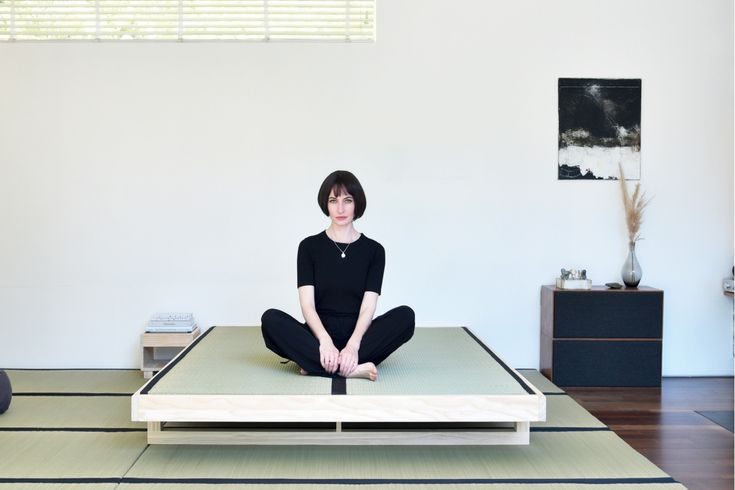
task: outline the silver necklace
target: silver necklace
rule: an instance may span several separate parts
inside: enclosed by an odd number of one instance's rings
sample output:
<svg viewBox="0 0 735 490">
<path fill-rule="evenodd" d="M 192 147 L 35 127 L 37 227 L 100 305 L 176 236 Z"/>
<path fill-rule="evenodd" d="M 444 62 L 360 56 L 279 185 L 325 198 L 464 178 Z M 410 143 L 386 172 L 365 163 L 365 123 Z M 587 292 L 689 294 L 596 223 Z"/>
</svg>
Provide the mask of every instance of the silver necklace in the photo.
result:
<svg viewBox="0 0 735 490">
<path fill-rule="evenodd" d="M 333 242 L 340 252 L 341 254 L 341 258 L 345 258 L 346 256 L 346 252 L 349 247 L 354 241 L 354 239 L 352 242 L 348 243 L 346 248 L 343 251 L 337 244 L 337 242 L 327 235 Z"/>
</svg>

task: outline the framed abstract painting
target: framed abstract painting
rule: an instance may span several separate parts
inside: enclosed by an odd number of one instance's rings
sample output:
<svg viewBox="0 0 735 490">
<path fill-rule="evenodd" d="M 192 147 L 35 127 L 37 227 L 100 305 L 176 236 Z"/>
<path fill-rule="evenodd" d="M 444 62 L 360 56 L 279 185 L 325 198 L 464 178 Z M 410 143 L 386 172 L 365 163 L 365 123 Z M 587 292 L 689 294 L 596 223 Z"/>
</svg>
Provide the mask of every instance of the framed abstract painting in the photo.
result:
<svg viewBox="0 0 735 490">
<path fill-rule="evenodd" d="M 606 180 L 619 178 L 619 163 L 622 167 L 627 179 L 640 180 L 641 114 L 641 79 L 600 79 L 560 78 L 558 83 L 559 125 L 558 180 Z"/>
</svg>

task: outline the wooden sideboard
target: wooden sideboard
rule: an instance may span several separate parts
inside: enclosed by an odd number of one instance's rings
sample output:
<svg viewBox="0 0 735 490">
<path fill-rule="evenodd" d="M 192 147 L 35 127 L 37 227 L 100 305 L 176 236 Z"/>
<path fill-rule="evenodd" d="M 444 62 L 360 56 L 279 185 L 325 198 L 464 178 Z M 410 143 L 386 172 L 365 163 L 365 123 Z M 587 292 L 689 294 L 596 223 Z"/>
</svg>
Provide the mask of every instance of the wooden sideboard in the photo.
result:
<svg viewBox="0 0 735 490">
<path fill-rule="evenodd" d="M 552 286 L 541 286 L 541 337 L 540 360 L 542 374 L 560 386 L 619 387 L 655 387 L 661 384 L 663 313 L 663 290 L 644 286 L 614 290 L 601 286 L 595 286 L 590 290 L 562 290 Z"/>
</svg>

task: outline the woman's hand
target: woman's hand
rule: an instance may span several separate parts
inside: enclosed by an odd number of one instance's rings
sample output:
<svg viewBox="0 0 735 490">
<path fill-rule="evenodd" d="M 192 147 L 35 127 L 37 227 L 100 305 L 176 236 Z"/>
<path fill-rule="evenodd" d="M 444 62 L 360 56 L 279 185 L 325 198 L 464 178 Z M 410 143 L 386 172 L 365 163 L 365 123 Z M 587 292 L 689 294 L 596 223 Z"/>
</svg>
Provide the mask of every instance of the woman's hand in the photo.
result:
<svg viewBox="0 0 735 490">
<path fill-rule="evenodd" d="M 339 373 L 341 376 L 346 377 L 354 371 L 358 363 L 358 353 L 359 347 L 354 345 L 355 344 L 348 343 L 339 354 L 339 364 L 340 368 Z"/>
<path fill-rule="evenodd" d="M 333 343 L 331 339 L 325 339 L 320 342 L 319 352 L 320 350 L 320 361 L 322 366 L 326 372 L 332 374 L 338 369 L 339 363 L 339 352 Z"/>
</svg>

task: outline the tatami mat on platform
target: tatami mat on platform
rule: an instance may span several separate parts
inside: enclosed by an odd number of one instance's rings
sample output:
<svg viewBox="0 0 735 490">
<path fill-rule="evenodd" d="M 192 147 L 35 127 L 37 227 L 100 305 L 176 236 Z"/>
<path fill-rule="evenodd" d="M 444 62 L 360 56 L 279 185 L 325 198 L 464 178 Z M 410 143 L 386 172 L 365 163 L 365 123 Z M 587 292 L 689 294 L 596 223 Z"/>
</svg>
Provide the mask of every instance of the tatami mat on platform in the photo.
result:
<svg viewBox="0 0 735 490">
<path fill-rule="evenodd" d="M 360 379 L 351 379 L 347 381 L 347 393 L 363 395 L 373 394 L 418 395 L 453 394 L 510 394 L 527 395 L 527 391 L 462 328 L 454 327 L 445 328 L 417 328 L 412 339 L 401 347 L 380 365 L 378 382 Z"/>
<path fill-rule="evenodd" d="M 146 447 L 146 434 L 141 432 L 110 433 L 106 432 L 0 432 L 0 475 L 4 478 L 105 478 L 122 477 Z"/>
<path fill-rule="evenodd" d="M 260 327 L 215 327 L 167 373 L 161 372 L 158 376 L 165 373 L 149 392 L 153 394 L 279 394 L 331 394 L 332 382 L 330 378 L 311 376 L 302 376 L 298 374 L 298 367 L 295 363 L 281 364 L 282 359 L 267 349 L 264 345 Z"/>
<path fill-rule="evenodd" d="M 146 381 L 139 370 L 20 370 L 8 369 L 6 371 L 10 379 L 14 394 L 31 393 L 110 393 L 131 394 L 138 390 Z"/>
<path fill-rule="evenodd" d="M 145 423 L 131 421 L 131 397 L 109 396 L 90 397 L 80 396 L 15 396 L 7 412 L 0 417 L 0 429 L 13 428 L 146 428 Z"/>
<path fill-rule="evenodd" d="M 539 371 L 530 369 L 519 369 L 518 372 L 541 391 L 544 393 L 562 393 L 565 391 L 555 385 L 542 374 Z"/>
<path fill-rule="evenodd" d="M 368 446 L 344 447 L 316 447 L 150 446 L 125 477 L 181 479 L 191 478 L 260 479 L 326 479 L 391 480 L 414 479 L 442 480 L 463 479 L 502 479 L 633 478 L 655 478 L 668 477 L 665 473 L 632 449 L 612 431 L 597 432 L 573 432 L 531 433 L 531 445 L 525 446 L 376 447 Z"/>
</svg>

